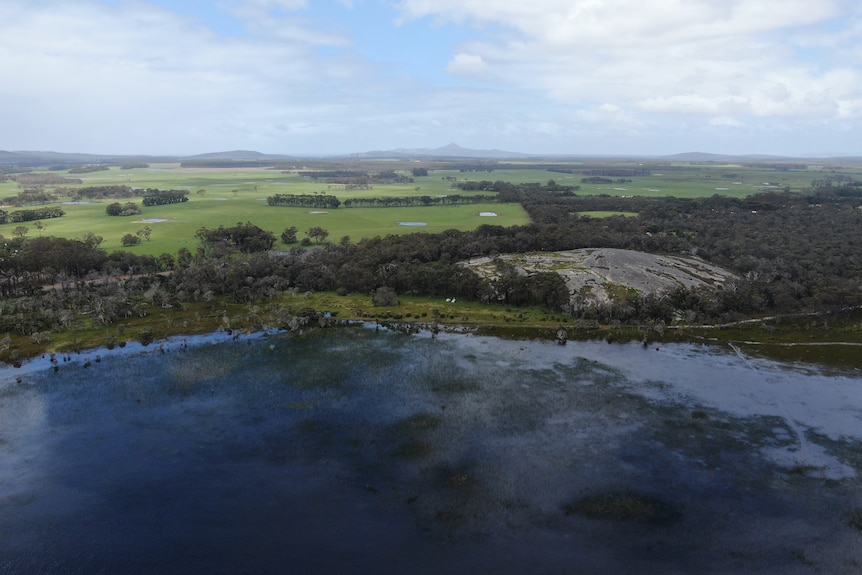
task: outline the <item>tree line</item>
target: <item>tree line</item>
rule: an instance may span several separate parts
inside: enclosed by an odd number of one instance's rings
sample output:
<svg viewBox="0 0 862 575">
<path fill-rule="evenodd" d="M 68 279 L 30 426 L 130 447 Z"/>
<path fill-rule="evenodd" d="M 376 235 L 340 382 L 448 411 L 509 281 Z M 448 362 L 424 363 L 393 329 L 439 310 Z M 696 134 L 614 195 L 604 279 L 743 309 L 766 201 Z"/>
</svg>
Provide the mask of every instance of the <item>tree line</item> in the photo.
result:
<svg viewBox="0 0 862 575">
<path fill-rule="evenodd" d="M 148 207 L 152 206 L 176 204 L 177 203 L 183 203 L 188 201 L 188 191 L 184 190 L 163 190 L 148 188 L 142 192 L 143 197 L 142 204 Z"/>
<path fill-rule="evenodd" d="M 89 186 L 73 189 L 68 189 L 56 190 L 60 193 L 65 193 L 75 200 L 88 199 L 121 199 L 133 197 L 139 195 L 139 192 L 129 186 L 123 185 L 104 185 L 102 186 Z"/>
<path fill-rule="evenodd" d="M 276 194 L 267 198 L 267 203 L 269 206 L 292 207 L 327 209 L 336 209 L 342 204 L 336 196 L 324 194 Z"/>
<path fill-rule="evenodd" d="M 58 207 L 45 207 L 40 208 L 17 210 L 10 212 L 0 209 L 0 224 L 13 223 L 18 223 L 56 218 L 61 217 L 65 215 L 65 211 Z"/>
<path fill-rule="evenodd" d="M 484 195 L 480 194 L 470 195 L 449 194 L 435 197 L 426 195 L 420 196 L 367 198 L 352 198 L 344 200 L 343 204 L 344 208 L 375 208 L 398 207 L 421 207 L 445 205 L 470 204 L 493 203 L 497 201 L 497 195 Z"/>
</svg>

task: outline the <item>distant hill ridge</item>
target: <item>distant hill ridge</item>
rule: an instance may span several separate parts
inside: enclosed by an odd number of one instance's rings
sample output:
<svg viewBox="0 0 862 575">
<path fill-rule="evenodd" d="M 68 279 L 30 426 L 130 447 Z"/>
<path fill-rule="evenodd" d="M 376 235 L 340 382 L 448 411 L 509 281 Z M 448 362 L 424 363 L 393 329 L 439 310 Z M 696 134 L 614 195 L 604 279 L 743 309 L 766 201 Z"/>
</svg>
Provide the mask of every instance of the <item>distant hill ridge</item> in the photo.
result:
<svg viewBox="0 0 862 575">
<path fill-rule="evenodd" d="M 255 151 L 241 150 L 235 150 L 233 151 L 217 152 L 207 153 L 183 157 L 181 159 L 186 161 L 205 160 L 225 160 L 248 161 L 281 160 L 294 158 L 287 155 L 274 154 L 267 154 Z"/>
<path fill-rule="evenodd" d="M 402 148 L 354 153 L 346 155 L 310 156 L 322 160 L 363 160 L 367 159 L 442 160 L 470 159 L 475 160 L 539 159 L 543 158 L 558 161 L 600 161 L 605 159 L 628 160 L 728 163 L 783 162 L 861 162 L 861 157 L 792 157 L 760 154 L 732 155 L 692 152 L 661 156 L 639 155 L 618 155 L 530 154 L 493 149 L 484 150 L 465 148 L 454 143 L 436 148 Z M 56 165 L 105 164 L 115 165 L 133 162 L 157 163 L 161 162 L 206 161 L 268 162 L 295 161 L 300 158 L 296 155 L 268 154 L 250 150 L 237 150 L 205 153 L 194 155 L 134 155 L 70 153 L 47 151 L 0 151 L 0 166 L 40 167 Z"/>
<path fill-rule="evenodd" d="M 496 149 L 486 150 L 471 149 L 462 147 L 454 143 L 437 148 L 402 148 L 386 151 L 375 151 L 352 154 L 348 157 L 357 158 L 413 158 L 417 159 L 428 158 L 465 158 L 484 159 L 531 158 L 530 154 L 511 152 Z"/>
</svg>

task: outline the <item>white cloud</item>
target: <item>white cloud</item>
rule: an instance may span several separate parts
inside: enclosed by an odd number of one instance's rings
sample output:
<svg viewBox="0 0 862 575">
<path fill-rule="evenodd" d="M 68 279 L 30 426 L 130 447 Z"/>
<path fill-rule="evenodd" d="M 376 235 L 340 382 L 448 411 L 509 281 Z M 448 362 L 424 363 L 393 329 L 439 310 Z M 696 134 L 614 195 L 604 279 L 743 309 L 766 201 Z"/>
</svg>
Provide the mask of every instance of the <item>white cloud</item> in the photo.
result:
<svg viewBox="0 0 862 575">
<path fill-rule="evenodd" d="M 473 54 L 457 53 L 448 65 L 446 70 L 453 74 L 468 76 L 480 76 L 486 69 L 486 64 L 481 56 Z"/>
<path fill-rule="evenodd" d="M 723 127 L 740 128 L 745 126 L 745 124 L 737 119 L 733 117 L 729 116 L 718 116 L 710 119 L 709 124 L 712 126 Z"/>
<path fill-rule="evenodd" d="M 606 129 L 617 129 L 621 128 L 630 129 L 634 129 L 639 127 L 641 123 L 636 117 L 614 104 L 605 103 L 599 106 L 578 110 L 575 114 L 576 120 L 580 123 L 590 125 L 600 126 Z"/>
<path fill-rule="evenodd" d="M 0 149 L 62 149 L 99 152 L 170 153 L 249 148 L 281 152 L 354 151 L 375 148 L 436 146 L 455 141 L 462 145 L 546 152 L 633 153 L 638 145 L 652 154 L 660 141 L 671 153 L 720 141 L 730 146 L 733 137 L 760 138 L 764 145 L 807 146 L 856 148 L 852 135 L 862 124 L 862 6 L 851 0 L 473 0 L 400 0 L 393 11 L 390 1 L 330 0 L 329 4 L 297 0 L 219 0 L 222 27 L 140 0 L 107 3 L 103 0 L 0 0 Z M 773 137 L 777 132 L 805 137 Z"/>
<path fill-rule="evenodd" d="M 51 146 L 45 142 L 79 142 L 90 151 L 104 151 L 109 146 L 132 153 L 192 152 L 222 147 L 232 148 L 238 139 L 262 140 L 267 149 L 279 145 L 267 127 L 281 122 L 288 124 L 308 122 L 311 117 L 333 113 L 327 97 L 327 88 L 361 82 L 363 67 L 339 58 L 320 59 L 314 52 L 321 36 L 301 33 L 225 38 L 198 24 L 167 10 L 142 3 L 123 4 L 112 10 L 88 1 L 69 1 L 47 5 L 11 1 L 0 4 L 0 77 L 5 78 L 0 93 L 0 124 L 17 126 L 14 143 L 8 141 L 12 133 L 0 134 L 0 147 L 30 148 Z M 297 8 L 301 2 L 255 2 L 257 7 Z"/>
<path fill-rule="evenodd" d="M 852 106 L 839 106 L 836 102 L 862 99 L 862 72 L 850 61 L 833 57 L 827 37 L 843 34 L 834 30 L 837 24 L 858 31 L 858 20 L 839 20 L 859 10 L 853 2 L 841 0 L 645 0 L 635 3 L 628 0 L 537 0 L 528 3 L 509 0 L 402 0 L 398 5 L 404 19 L 430 17 L 441 21 L 471 23 L 476 29 L 474 39 L 469 42 L 470 54 L 484 63 L 484 75 L 510 87 L 540 88 L 555 101 L 589 109 L 601 102 L 613 104 L 633 115 L 639 110 L 663 114 L 686 114 L 713 117 L 761 116 L 837 118 Z M 808 45 L 816 45 L 827 52 L 813 62 L 796 58 L 803 45 L 793 43 L 802 33 Z M 847 38 L 841 42 L 841 50 L 859 49 L 858 42 Z M 450 63 L 449 71 L 461 73 L 460 68 Z"/>
</svg>

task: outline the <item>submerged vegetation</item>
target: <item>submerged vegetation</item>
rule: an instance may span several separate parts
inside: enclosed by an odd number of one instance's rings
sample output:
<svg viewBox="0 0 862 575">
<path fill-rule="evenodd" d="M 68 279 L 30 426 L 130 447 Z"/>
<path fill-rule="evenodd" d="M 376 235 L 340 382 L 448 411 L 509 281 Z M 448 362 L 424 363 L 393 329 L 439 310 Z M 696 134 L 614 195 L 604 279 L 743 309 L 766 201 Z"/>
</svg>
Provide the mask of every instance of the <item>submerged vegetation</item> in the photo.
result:
<svg viewBox="0 0 862 575">
<path fill-rule="evenodd" d="M 671 506 L 658 498 L 632 491 L 613 491 L 601 494 L 583 497 L 565 505 L 564 510 L 567 515 L 577 514 L 591 519 L 621 521 L 660 522 L 672 521 L 677 518 L 678 512 Z"/>
</svg>

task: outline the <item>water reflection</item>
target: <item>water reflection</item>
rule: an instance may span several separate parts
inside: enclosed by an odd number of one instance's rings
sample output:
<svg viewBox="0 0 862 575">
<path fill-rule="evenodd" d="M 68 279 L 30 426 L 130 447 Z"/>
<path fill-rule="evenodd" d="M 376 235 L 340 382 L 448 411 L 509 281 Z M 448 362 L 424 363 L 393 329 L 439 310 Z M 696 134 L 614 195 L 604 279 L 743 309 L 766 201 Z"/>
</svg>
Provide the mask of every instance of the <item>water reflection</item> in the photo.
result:
<svg viewBox="0 0 862 575">
<path fill-rule="evenodd" d="M 845 572 L 862 561 L 852 512 L 862 507 L 858 491 L 862 426 L 859 378 L 800 372 L 702 346 L 674 345 L 659 349 L 578 341 L 565 346 L 458 335 L 411 337 L 356 328 L 296 337 L 283 335 L 234 341 L 202 340 L 187 348 L 170 344 L 166 352 L 127 349 L 85 369 L 82 362 L 65 363 L 57 373 L 37 365 L 0 372 L 0 554 L 4 572 L 33 573 L 104 572 L 140 573 L 425 572 L 574 573 L 617 572 Z"/>
</svg>

